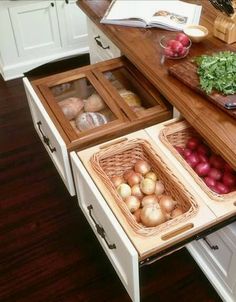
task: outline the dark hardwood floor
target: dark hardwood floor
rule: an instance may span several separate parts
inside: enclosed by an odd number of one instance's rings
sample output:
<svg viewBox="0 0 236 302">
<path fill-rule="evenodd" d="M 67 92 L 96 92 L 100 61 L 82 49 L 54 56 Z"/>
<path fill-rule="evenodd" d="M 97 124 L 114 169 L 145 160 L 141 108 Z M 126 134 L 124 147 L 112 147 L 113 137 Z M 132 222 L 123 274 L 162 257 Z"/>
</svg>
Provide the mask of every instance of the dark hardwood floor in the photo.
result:
<svg viewBox="0 0 236 302">
<path fill-rule="evenodd" d="M 76 197 L 70 197 L 33 127 L 29 110 L 21 79 L 4 82 L 0 77 L 0 228 L 0 302 L 80 302 L 131 301 L 105 254 L 96 239 L 78 206 Z M 217 302 L 221 300 L 187 251 L 183 249 L 147 267 L 141 268 L 140 272 L 142 301 L 166 301 Z M 60 62 L 40 68 L 28 74 L 32 77 L 40 76 L 88 63 L 87 56 L 73 61 Z"/>
</svg>

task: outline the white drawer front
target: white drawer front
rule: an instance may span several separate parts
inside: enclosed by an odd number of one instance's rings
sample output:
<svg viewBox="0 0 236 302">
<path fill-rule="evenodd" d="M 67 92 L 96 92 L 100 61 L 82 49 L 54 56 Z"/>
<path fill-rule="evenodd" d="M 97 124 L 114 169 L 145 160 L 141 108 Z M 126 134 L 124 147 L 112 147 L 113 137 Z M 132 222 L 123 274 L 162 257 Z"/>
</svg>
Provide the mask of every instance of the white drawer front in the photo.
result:
<svg viewBox="0 0 236 302">
<path fill-rule="evenodd" d="M 201 240 L 193 242 L 187 245 L 188 249 L 199 265 L 211 282 L 221 296 L 224 301 L 229 301 L 231 302 L 236 301 L 236 296 L 234 290 L 236 283 L 236 238 L 233 238 L 229 231 L 229 226 L 222 229 L 205 237 L 206 240 L 201 239 Z"/>
<path fill-rule="evenodd" d="M 103 32 L 99 30 L 95 24 L 87 18 L 88 30 L 89 40 L 90 56 L 90 60 L 92 64 L 102 61 L 114 58 L 119 57 L 121 54 L 120 50 L 115 46 Z"/>
<path fill-rule="evenodd" d="M 139 270 L 138 255 L 136 251 L 113 214 L 100 193 L 75 152 L 71 152 L 71 157 L 72 167 L 79 204 L 85 216 L 116 271 L 130 296 L 133 301 L 138 302 L 139 300 Z"/>
<path fill-rule="evenodd" d="M 55 127 L 53 123 L 40 101 L 38 97 L 34 91 L 29 81 L 25 78 L 23 79 L 27 97 L 29 104 L 34 125 L 35 128 L 46 149 L 59 173 L 67 188 L 69 192 L 72 196 L 75 195 L 75 191 L 72 176 L 67 149 L 65 144 L 59 133 Z"/>
</svg>

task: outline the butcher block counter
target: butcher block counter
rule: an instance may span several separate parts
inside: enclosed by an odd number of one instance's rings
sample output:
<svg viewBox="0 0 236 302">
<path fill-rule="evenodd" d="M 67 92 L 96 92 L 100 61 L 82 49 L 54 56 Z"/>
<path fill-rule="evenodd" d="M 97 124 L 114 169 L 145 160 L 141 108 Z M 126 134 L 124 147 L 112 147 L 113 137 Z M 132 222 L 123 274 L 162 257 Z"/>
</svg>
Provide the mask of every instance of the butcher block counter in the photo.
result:
<svg viewBox="0 0 236 302">
<path fill-rule="evenodd" d="M 93 0 L 81 0 L 76 3 L 97 26 L 117 47 L 152 83 L 160 92 L 184 117 L 205 139 L 208 143 L 230 163 L 236 169 L 236 119 L 232 117 L 202 96 L 192 90 L 168 73 L 168 67 L 176 63 L 176 60 L 165 60 L 164 64 L 161 64 L 161 56 L 159 44 L 159 40 L 162 35 L 167 35 L 171 32 L 155 28 L 151 29 L 145 29 L 135 28 L 113 25 L 104 25 L 99 23 L 111 1 L 105 0 L 101 0 L 97 1 Z M 192 45 L 188 57 L 177 62 L 183 61 L 195 56 L 213 51 L 222 50 L 236 50 L 236 43 L 228 45 L 213 36 L 213 23 L 216 16 L 217 12 L 208 1 L 191 1 L 194 3 L 202 5 L 202 11 L 200 23 L 208 28 L 209 34 L 207 38 L 202 42 Z"/>
</svg>

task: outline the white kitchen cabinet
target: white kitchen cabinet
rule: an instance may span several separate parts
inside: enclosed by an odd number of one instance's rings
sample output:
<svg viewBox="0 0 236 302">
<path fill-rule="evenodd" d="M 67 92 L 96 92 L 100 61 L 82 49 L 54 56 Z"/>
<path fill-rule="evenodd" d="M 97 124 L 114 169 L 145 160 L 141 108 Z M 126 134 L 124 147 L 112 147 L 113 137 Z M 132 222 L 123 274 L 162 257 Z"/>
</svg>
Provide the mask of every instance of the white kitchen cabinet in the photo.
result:
<svg viewBox="0 0 236 302">
<path fill-rule="evenodd" d="M 236 222 L 220 230 L 205 237 L 205 239 L 201 239 L 193 242 L 187 245 L 188 250 L 200 267 L 214 287 L 223 300 L 227 302 L 234 302 L 236 299 Z"/>
<path fill-rule="evenodd" d="M 58 59 L 88 52 L 88 44 L 86 18 L 84 14 L 76 4 L 75 0 L 65 0 L 50 1 L 46 0 L 38 1 L 21 1 L 0 1 L 0 35 L 1 39 L 0 46 L 0 71 L 4 79 L 6 80 L 22 76 L 23 73 L 43 64 Z"/>
<path fill-rule="evenodd" d="M 121 56 L 121 51 L 117 47 L 100 29 L 88 18 L 87 17 L 88 38 L 89 46 L 90 60 L 91 64 L 97 63 L 98 62 L 107 60 Z"/>
</svg>

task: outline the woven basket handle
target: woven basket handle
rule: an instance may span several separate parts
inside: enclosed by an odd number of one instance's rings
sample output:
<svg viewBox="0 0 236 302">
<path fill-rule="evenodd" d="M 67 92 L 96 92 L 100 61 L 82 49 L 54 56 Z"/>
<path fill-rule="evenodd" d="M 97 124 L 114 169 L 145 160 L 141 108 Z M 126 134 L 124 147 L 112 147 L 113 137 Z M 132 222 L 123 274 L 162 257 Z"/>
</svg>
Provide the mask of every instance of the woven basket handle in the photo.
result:
<svg viewBox="0 0 236 302">
<path fill-rule="evenodd" d="M 112 142 L 109 142 L 99 146 L 99 149 L 104 149 L 116 144 L 123 142 L 128 140 L 128 138 L 121 138 L 119 139 L 118 139 Z"/>
</svg>

